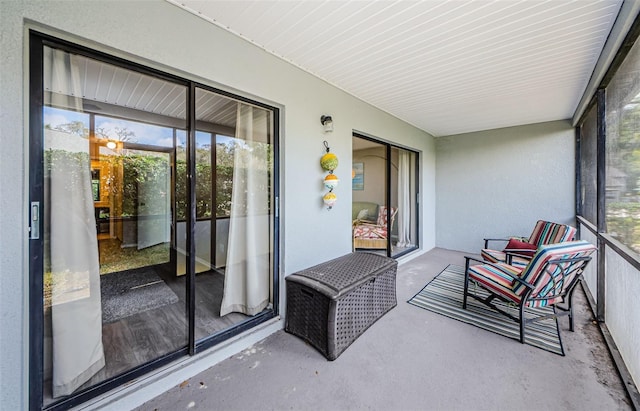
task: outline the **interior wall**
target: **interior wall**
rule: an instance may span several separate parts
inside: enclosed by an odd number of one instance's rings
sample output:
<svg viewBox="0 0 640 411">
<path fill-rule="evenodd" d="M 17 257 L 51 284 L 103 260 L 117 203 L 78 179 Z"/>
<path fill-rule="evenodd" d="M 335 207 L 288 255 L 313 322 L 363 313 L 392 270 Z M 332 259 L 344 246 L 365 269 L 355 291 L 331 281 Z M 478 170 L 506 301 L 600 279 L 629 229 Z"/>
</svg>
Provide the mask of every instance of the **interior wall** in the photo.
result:
<svg viewBox="0 0 640 411">
<path fill-rule="evenodd" d="M 483 245 L 483 238 L 501 238 L 512 235 L 530 236 L 536 221 L 540 219 L 575 225 L 575 133 L 568 120 L 551 122 L 443 137 L 436 140 L 436 190 L 438 194 L 436 204 L 436 243 L 438 247 L 469 252 L 478 254 Z"/>
<path fill-rule="evenodd" d="M 362 162 L 364 165 L 364 190 L 353 190 L 353 201 L 359 201 L 374 202 L 378 204 L 386 204 L 386 192 L 385 188 L 386 174 L 386 147 L 378 147 L 353 151 L 353 162 Z M 392 189 L 397 186 L 398 172 L 397 168 L 398 160 L 398 150 L 391 150 L 391 161 L 392 165 L 389 179 L 392 183 L 391 196 L 391 205 L 397 208 L 398 200 L 398 194 L 397 189 Z"/>
<path fill-rule="evenodd" d="M 353 190 L 353 201 L 361 201 L 374 202 L 378 204 L 386 204 L 385 178 L 386 170 L 386 147 L 377 147 L 368 149 L 353 151 L 353 162 L 362 162 L 364 166 L 364 190 Z"/>
<path fill-rule="evenodd" d="M 28 177 L 28 39 L 26 27 L 36 28 L 45 33 L 194 80 L 282 107 L 281 126 L 282 181 L 280 205 L 282 253 L 281 270 L 286 275 L 351 251 L 351 187 L 348 183 L 351 170 L 352 134 L 355 129 L 421 152 L 421 237 L 423 251 L 435 246 L 435 143 L 430 135 L 341 91 L 233 35 L 165 1 L 27 1 L 0 1 L 0 46 L 2 51 L 0 85 L 0 133 L 3 149 L 0 155 L 0 251 L 0 382 L 0 403 L 8 409 L 25 409 L 28 395 L 28 280 Z M 343 183 L 334 190 L 339 200 L 330 212 L 322 203 L 324 172 L 318 163 L 325 150 L 324 139 L 341 161 L 335 172 Z M 334 118 L 334 132 L 325 134 L 319 118 L 324 114 Z M 244 347 L 241 339 L 236 345 L 240 351 Z M 286 301 L 282 298 L 280 310 Z"/>
</svg>

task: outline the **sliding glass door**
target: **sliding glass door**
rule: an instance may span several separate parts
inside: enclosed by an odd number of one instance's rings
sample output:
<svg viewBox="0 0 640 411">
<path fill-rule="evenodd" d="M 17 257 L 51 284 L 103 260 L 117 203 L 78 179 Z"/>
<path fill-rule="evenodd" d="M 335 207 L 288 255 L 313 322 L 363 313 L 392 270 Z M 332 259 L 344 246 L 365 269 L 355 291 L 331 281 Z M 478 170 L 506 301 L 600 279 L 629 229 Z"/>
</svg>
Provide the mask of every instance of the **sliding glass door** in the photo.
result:
<svg viewBox="0 0 640 411">
<path fill-rule="evenodd" d="M 197 275 L 195 281 L 195 338 L 200 340 L 272 308 L 273 297 L 270 284 L 273 273 L 274 254 L 272 214 L 273 194 L 272 183 L 274 162 L 273 111 L 201 88 L 195 88 L 196 146 L 196 185 L 195 189 L 196 205 L 195 242 Z"/>
<path fill-rule="evenodd" d="M 396 257 L 418 248 L 418 220 L 417 205 L 418 187 L 417 172 L 418 156 L 416 152 L 401 148 L 362 135 L 354 135 L 352 142 L 352 238 L 354 250 L 374 252 Z"/>
<path fill-rule="evenodd" d="M 277 279 L 275 202 L 276 194 L 276 109 L 78 47 L 34 34 L 31 38 L 31 261 L 31 407 L 70 407 L 183 355 L 193 354 L 276 315 L 274 290 Z"/>
</svg>

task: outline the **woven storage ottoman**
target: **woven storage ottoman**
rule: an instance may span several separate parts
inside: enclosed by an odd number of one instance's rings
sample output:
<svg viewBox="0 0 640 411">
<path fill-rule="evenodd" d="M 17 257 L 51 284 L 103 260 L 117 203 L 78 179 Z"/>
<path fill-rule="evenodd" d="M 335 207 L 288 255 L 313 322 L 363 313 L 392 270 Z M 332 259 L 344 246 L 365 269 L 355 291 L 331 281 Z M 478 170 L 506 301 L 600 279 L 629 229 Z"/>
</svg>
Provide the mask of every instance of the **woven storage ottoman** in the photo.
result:
<svg viewBox="0 0 640 411">
<path fill-rule="evenodd" d="M 293 274 L 287 277 L 287 290 L 286 331 L 302 338 L 311 344 L 330 360 L 334 360 L 359 336 L 378 319 L 397 304 L 396 293 L 396 280 L 397 262 L 390 258 L 367 252 L 357 252 L 340 257 Z"/>
</svg>

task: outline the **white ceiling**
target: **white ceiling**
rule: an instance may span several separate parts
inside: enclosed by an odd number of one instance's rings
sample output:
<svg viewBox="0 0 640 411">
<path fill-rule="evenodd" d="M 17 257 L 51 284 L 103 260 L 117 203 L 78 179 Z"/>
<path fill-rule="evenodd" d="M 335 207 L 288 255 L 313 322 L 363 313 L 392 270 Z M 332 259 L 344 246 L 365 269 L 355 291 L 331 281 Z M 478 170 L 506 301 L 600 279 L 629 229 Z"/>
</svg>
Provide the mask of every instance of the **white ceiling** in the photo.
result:
<svg viewBox="0 0 640 411">
<path fill-rule="evenodd" d="M 367 102 L 436 136 L 453 134 L 571 118 L 584 91 L 623 0 L 583 1 L 500 0 L 359 1 L 277 1 L 271 0 L 241 1 L 167 0 L 251 42 Z"/>
</svg>

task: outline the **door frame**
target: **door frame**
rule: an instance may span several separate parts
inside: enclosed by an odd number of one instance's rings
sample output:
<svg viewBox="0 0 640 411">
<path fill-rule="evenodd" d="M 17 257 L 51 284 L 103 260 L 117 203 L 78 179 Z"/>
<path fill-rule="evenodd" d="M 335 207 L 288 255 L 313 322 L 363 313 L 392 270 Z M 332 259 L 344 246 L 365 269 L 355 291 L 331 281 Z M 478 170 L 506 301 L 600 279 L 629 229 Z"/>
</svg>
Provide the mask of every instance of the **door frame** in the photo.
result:
<svg viewBox="0 0 640 411">
<path fill-rule="evenodd" d="M 391 239 L 391 230 L 387 226 L 388 238 L 386 252 L 386 256 L 394 258 L 398 258 L 415 251 L 420 248 L 420 232 L 419 228 L 420 218 L 420 171 L 419 173 L 420 165 L 420 153 L 416 150 L 406 147 L 354 130 L 352 133 L 352 142 L 354 137 L 358 138 L 381 145 L 385 150 L 385 201 L 387 205 L 391 205 L 391 176 L 392 160 L 391 162 L 392 149 L 404 150 L 414 154 L 416 162 L 414 172 L 416 196 L 414 200 L 414 205 L 416 209 L 415 221 L 413 225 L 416 233 L 416 245 L 401 252 L 396 254 L 392 254 Z M 390 221 L 391 207 L 387 206 L 387 225 Z M 353 148 L 352 150 L 352 163 L 353 161 Z"/>
</svg>

